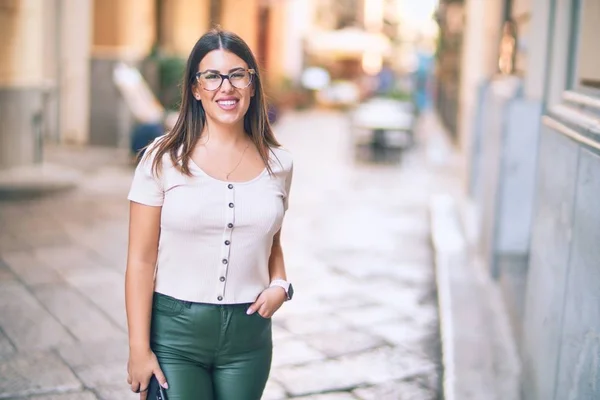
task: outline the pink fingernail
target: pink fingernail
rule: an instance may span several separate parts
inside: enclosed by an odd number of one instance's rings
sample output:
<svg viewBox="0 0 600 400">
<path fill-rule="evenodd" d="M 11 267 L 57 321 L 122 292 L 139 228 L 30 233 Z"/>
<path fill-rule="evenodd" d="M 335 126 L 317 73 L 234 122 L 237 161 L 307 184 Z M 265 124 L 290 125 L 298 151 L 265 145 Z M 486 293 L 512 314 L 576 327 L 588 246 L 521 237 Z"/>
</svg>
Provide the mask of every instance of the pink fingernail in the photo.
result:
<svg viewBox="0 0 600 400">
<path fill-rule="evenodd" d="M 169 387 L 167 382 L 166 382 L 162 385 L 164 389 L 168 389 Z"/>
</svg>

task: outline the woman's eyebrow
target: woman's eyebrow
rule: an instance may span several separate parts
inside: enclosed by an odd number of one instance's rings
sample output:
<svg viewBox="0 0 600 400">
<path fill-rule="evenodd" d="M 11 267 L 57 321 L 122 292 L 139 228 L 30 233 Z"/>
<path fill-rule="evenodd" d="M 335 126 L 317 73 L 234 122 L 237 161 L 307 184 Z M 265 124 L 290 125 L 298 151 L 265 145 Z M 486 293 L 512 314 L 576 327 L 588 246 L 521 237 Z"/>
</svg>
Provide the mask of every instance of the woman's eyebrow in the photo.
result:
<svg viewBox="0 0 600 400">
<path fill-rule="evenodd" d="M 219 73 L 220 75 L 220 71 L 215 69 L 208 69 L 204 71 L 200 71 L 200 73 L 204 73 L 208 72 Z M 235 67 L 227 71 L 230 73 L 234 71 L 240 70 L 244 70 L 246 68 L 242 67 Z"/>
</svg>

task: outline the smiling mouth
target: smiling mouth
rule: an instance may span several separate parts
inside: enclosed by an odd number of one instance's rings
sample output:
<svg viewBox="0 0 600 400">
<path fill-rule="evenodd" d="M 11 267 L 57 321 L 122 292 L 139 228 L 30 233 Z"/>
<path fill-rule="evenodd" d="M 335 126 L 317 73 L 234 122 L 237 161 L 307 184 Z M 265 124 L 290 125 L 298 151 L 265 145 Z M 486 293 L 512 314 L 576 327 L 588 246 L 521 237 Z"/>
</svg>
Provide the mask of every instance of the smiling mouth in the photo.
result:
<svg viewBox="0 0 600 400">
<path fill-rule="evenodd" d="M 220 109 L 224 110 L 225 111 L 231 111 L 236 109 L 239 101 L 238 99 L 230 99 L 226 100 L 218 100 L 217 103 Z"/>
<path fill-rule="evenodd" d="M 216 102 L 219 103 L 217 104 L 224 106 L 233 106 L 237 104 L 238 100 L 220 100 Z"/>
</svg>

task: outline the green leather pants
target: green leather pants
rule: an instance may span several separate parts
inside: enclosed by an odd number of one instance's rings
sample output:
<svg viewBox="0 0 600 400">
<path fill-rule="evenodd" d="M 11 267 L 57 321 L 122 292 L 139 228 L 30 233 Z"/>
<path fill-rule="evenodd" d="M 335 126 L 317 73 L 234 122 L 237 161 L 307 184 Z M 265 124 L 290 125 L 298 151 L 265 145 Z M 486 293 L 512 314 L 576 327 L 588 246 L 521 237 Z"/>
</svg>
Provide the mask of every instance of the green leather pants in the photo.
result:
<svg viewBox="0 0 600 400">
<path fill-rule="evenodd" d="M 272 353 L 271 320 L 263 318 L 257 313 L 250 315 L 245 314 L 249 304 L 223 305 L 204 304 L 181 301 L 165 295 L 154 293 L 151 332 L 151 346 L 166 377 L 169 387 L 166 393 L 168 400 L 260 400 L 269 375 Z M 148 399 L 153 400 L 157 397 L 150 392 Z"/>
</svg>

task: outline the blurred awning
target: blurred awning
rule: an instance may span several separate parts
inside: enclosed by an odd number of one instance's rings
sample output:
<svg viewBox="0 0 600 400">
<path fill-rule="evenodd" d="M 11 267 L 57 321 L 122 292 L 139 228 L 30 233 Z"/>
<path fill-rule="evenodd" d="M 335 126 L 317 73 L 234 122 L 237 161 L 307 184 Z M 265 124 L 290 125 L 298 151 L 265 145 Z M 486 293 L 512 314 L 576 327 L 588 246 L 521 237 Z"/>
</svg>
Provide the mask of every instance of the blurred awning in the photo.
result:
<svg viewBox="0 0 600 400">
<path fill-rule="evenodd" d="M 306 49 L 309 54 L 333 57 L 362 57 L 365 53 L 376 54 L 383 56 L 387 55 L 391 50 L 391 44 L 389 39 L 382 34 L 372 33 L 355 28 L 345 28 L 340 30 L 315 32 L 309 34 L 306 39 Z"/>
</svg>

